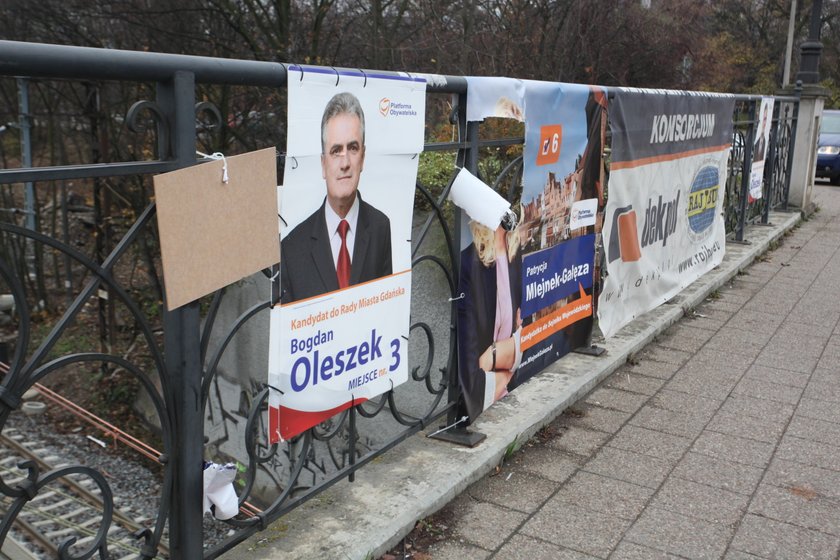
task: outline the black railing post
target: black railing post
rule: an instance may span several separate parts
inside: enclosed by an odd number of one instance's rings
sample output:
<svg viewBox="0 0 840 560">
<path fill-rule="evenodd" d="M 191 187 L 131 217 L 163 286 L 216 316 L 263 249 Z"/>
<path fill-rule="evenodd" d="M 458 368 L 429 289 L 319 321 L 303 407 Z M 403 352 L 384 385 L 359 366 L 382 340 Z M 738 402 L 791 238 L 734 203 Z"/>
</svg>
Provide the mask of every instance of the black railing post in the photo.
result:
<svg viewBox="0 0 840 560">
<path fill-rule="evenodd" d="M 769 224 L 769 215 L 770 207 L 775 199 L 776 191 L 776 165 L 777 145 L 780 135 L 779 133 L 782 125 L 782 111 L 780 102 L 774 102 L 774 113 L 771 118 L 770 140 L 768 150 L 768 155 L 765 160 L 764 175 L 762 179 L 762 187 L 764 202 L 761 220 L 761 224 Z"/>
<path fill-rule="evenodd" d="M 751 170 L 754 153 L 753 154 L 756 131 L 756 104 L 760 101 L 750 100 L 749 131 L 749 135 L 745 146 L 744 159 L 742 169 L 738 222 L 736 226 L 735 242 L 744 242 L 744 234 L 748 204 Z"/>
<path fill-rule="evenodd" d="M 795 92 L 796 100 L 793 114 L 788 151 L 788 155 L 786 177 L 786 181 L 784 186 L 783 205 L 783 210 L 788 211 L 790 184 L 793 163 L 795 152 L 796 139 L 798 124 L 802 90 L 802 81 L 796 81 Z"/>
<path fill-rule="evenodd" d="M 466 411 L 460 398 L 461 392 L 459 376 L 458 325 L 457 300 L 451 310 L 450 328 L 455 354 L 450 371 L 447 396 L 450 407 L 447 414 L 447 422 L 444 429 L 438 430 L 432 437 L 461 445 L 473 447 L 485 439 L 487 435 L 465 429 L 464 418 Z M 478 149 L 478 122 L 469 123 L 466 118 L 467 96 L 465 92 L 457 95 L 457 111 L 459 139 L 462 145 L 456 157 L 456 166 L 464 168 L 477 176 Z M 462 218 L 462 210 L 457 208 L 455 212 L 451 251 L 455 256 L 454 260 L 456 267 L 453 273 L 456 284 L 456 294 L 460 294 L 460 253 Z M 459 295 L 454 296 L 460 300 Z"/>
<path fill-rule="evenodd" d="M 174 433 L 171 455 L 174 483 L 170 523 L 170 547 L 173 557 L 187 560 L 200 559 L 203 555 L 202 512 L 203 473 L 202 469 L 204 432 L 201 402 L 200 316 L 198 302 L 194 302 L 164 313 L 164 338 L 166 367 L 172 393 L 166 404 Z M 158 87 L 158 103 L 169 121 L 172 155 L 180 168 L 195 164 L 195 142 L 194 75 L 189 72 L 176 71 L 171 82 L 161 83 Z"/>
</svg>

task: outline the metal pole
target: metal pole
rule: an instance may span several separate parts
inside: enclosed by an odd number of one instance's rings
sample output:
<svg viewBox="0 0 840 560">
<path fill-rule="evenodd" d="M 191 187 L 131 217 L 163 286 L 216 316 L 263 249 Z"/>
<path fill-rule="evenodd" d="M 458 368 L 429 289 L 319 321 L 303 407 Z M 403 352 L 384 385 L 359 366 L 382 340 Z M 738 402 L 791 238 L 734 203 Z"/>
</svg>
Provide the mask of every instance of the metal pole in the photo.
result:
<svg viewBox="0 0 840 560">
<path fill-rule="evenodd" d="M 769 211 L 776 198 L 776 190 L 774 189 L 776 181 L 776 161 L 777 145 L 779 138 L 779 131 L 782 125 L 781 110 L 781 103 L 777 102 L 774 105 L 774 113 L 771 117 L 771 128 L 768 155 L 765 161 L 764 174 L 762 187 L 764 203 L 761 220 L 761 224 L 769 225 Z"/>
<path fill-rule="evenodd" d="M 448 410 L 446 426 L 430 437 L 473 448 L 486 438 L 485 434 L 466 429 L 464 419 L 467 413 L 461 397 L 458 356 L 457 301 L 452 307 L 450 318 L 450 332 L 456 350 L 449 378 L 448 391 L 448 404 L 455 405 Z M 456 158 L 456 165 L 477 174 L 478 151 L 478 122 L 468 123 L 466 119 L 467 93 L 463 92 L 452 97 L 457 98 L 457 121 L 459 140 L 466 144 L 466 148 L 460 148 Z M 453 251 L 455 255 L 456 268 L 453 272 L 457 288 L 460 284 L 460 253 L 462 218 L 462 210 L 456 209 L 454 222 Z"/>
<path fill-rule="evenodd" d="M 31 118 L 29 102 L 28 79 L 24 78 L 17 78 L 19 101 L 19 118 L 21 134 L 21 159 L 22 167 L 32 167 L 32 157 Z M 33 231 L 36 229 L 35 216 L 35 194 L 33 181 L 25 182 L 24 199 L 24 205 L 25 227 Z M 26 259 L 30 276 L 35 276 L 35 250 L 33 242 L 28 242 L 26 246 Z"/>
<path fill-rule="evenodd" d="M 821 29 L 822 22 L 821 18 L 822 6 L 822 0 L 813 0 L 810 17 L 809 34 L 807 41 L 803 42 L 800 48 L 801 54 L 800 69 L 796 77 L 796 81 L 801 81 L 805 84 L 815 84 L 819 83 L 819 65 L 821 52 L 823 47 L 820 41 Z"/>
<path fill-rule="evenodd" d="M 28 79 L 24 78 L 18 78 L 20 118 L 22 167 L 32 167 L 31 124 L 31 119 L 29 103 Z M 25 182 L 25 200 L 24 204 L 25 216 L 25 225 L 28 229 L 35 230 L 35 201 L 34 186 L 32 182 Z"/>
<path fill-rule="evenodd" d="M 748 201 L 750 185 L 750 177 L 752 162 L 754 155 L 754 145 L 756 133 L 756 120 L 757 110 L 756 105 L 760 103 L 760 100 L 750 100 L 750 113 L 749 117 L 750 127 L 747 143 L 745 147 L 744 160 L 742 169 L 740 198 L 738 222 L 736 229 L 735 241 L 740 242 L 744 242 L 744 232 L 748 209 Z"/>
<path fill-rule="evenodd" d="M 802 83 L 798 80 L 795 87 L 795 94 L 797 98 L 794 109 L 792 121 L 792 126 L 790 134 L 790 145 L 788 149 L 788 156 L 786 172 L 786 182 L 784 186 L 783 210 L 788 212 L 790 184 L 793 163 L 795 151 L 796 139 L 798 124 L 802 90 Z"/>
<path fill-rule="evenodd" d="M 791 64 L 794 34 L 795 24 L 795 20 L 797 5 L 797 0 L 791 0 L 791 4 L 789 20 L 789 25 L 787 38 L 785 59 L 784 66 L 782 86 L 785 87 L 790 84 L 790 68 Z"/>
<path fill-rule="evenodd" d="M 166 369 L 173 390 L 167 406 L 174 432 L 172 455 L 174 482 L 170 528 L 170 546 L 173 558 L 200 559 L 203 555 L 202 509 L 203 479 L 202 467 L 204 434 L 201 401 L 200 317 L 198 301 L 164 313 L 164 336 Z M 195 145 L 194 74 L 178 70 L 170 82 L 158 84 L 158 102 L 172 125 L 170 137 L 173 143 L 171 149 L 179 168 L 195 164 Z"/>
</svg>

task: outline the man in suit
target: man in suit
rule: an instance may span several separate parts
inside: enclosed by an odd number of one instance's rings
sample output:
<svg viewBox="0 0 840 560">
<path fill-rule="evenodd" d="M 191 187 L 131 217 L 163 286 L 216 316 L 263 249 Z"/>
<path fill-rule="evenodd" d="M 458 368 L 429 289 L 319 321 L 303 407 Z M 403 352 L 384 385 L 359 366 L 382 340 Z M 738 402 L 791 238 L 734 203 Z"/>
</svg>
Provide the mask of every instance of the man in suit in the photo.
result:
<svg viewBox="0 0 840 560">
<path fill-rule="evenodd" d="M 322 175 L 326 183 L 327 194 L 321 207 L 299 224 L 282 240 L 281 263 L 281 302 L 287 303 L 315 296 L 392 274 L 391 232 L 389 217 L 361 199 L 358 186 L 363 167 L 365 152 L 364 114 L 358 99 L 348 91 L 336 95 L 326 104 L 321 123 L 321 159 Z"/>
</svg>

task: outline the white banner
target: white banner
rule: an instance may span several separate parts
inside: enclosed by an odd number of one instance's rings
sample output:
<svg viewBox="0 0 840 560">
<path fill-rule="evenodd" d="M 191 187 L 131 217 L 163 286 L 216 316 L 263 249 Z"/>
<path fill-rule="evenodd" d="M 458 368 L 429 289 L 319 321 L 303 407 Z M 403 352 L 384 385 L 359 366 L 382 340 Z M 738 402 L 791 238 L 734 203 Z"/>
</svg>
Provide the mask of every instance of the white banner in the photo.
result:
<svg viewBox="0 0 840 560">
<path fill-rule="evenodd" d="M 685 92 L 648 92 L 620 90 L 610 106 L 613 135 L 613 154 L 603 232 L 607 272 L 598 304 L 599 327 L 607 338 L 635 318 L 663 303 L 722 261 L 725 249 L 725 232 L 723 208 L 728 156 L 731 147 L 733 98 Z"/>
</svg>

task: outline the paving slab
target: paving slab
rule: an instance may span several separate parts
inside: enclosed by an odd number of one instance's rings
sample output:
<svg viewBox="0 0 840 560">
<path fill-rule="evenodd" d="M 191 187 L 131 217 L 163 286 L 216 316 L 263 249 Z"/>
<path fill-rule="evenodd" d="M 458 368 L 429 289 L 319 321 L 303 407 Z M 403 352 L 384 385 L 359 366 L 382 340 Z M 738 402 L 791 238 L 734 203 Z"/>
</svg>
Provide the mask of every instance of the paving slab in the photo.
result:
<svg viewBox="0 0 840 560">
<path fill-rule="evenodd" d="M 557 545 L 601 558 L 605 558 L 617 544 L 624 532 L 631 525 L 630 521 L 599 513 L 577 506 L 555 500 L 547 504 L 523 526 L 521 533 L 528 536 L 545 540 Z"/>
<path fill-rule="evenodd" d="M 691 517 L 656 507 L 649 507 L 624 536 L 626 540 L 638 544 L 691 559 L 706 559 L 721 558 L 731 537 L 732 529 L 726 526 L 705 521 L 695 517 Z"/>
<path fill-rule="evenodd" d="M 609 408 L 623 412 L 634 413 L 650 398 L 646 395 L 603 386 L 593 391 L 584 402 L 598 406 Z"/>
<path fill-rule="evenodd" d="M 523 513 L 489 503 L 470 499 L 463 499 L 451 509 L 454 514 L 453 533 L 458 540 L 489 550 L 494 550 L 503 544 L 528 517 Z"/>
<path fill-rule="evenodd" d="M 704 418 L 680 413 L 649 405 L 639 410 L 630 420 L 630 424 L 659 431 L 668 434 L 693 439 L 697 437 L 704 429 L 708 421 Z"/>
<path fill-rule="evenodd" d="M 564 421 L 563 429 L 558 436 L 550 441 L 548 445 L 556 449 L 579 455 L 587 456 L 602 446 L 611 436 L 609 433 L 576 426 L 567 426 Z"/>
<path fill-rule="evenodd" d="M 692 451 L 718 458 L 727 459 L 737 463 L 763 468 L 767 466 L 774 451 L 774 445 L 745 438 L 723 434 L 706 430 L 695 440 Z"/>
<path fill-rule="evenodd" d="M 624 367 L 617 370 L 605 383 L 603 386 L 641 394 L 647 396 L 651 396 L 657 392 L 663 385 L 665 380 L 654 377 L 645 376 L 632 371 L 628 368 Z"/>
<path fill-rule="evenodd" d="M 764 472 L 761 468 L 752 467 L 723 458 L 715 457 L 693 452 L 688 452 L 673 470 L 673 475 L 677 477 L 706 485 L 712 487 L 747 495 L 753 494 L 763 476 Z"/>
<path fill-rule="evenodd" d="M 523 535 L 515 535 L 498 553 L 495 557 L 510 560 L 595 560 L 597 557 L 592 556 L 576 551 L 560 547 L 552 543 Z M 433 556 L 433 560 L 437 560 L 437 556 Z"/>
<path fill-rule="evenodd" d="M 710 486 L 671 476 L 665 482 L 658 492 L 651 505 L 658 508 L 674 512 L 691 517 L 722 525 L 735 525 L 746 511 L 750 497 L 716 487 Z"/>
<path fill-rule="evenodd" d="M 608 477 L 581 471 L 569 480 L 552 499 L 580 506 L 590 510 L 626 519 L 635 519 L 643 510 L 653 493 L 653 489 Z"/>
<path fill-rule="evenodd" d="M 533 513 L 556 492 L 558 485 L 555 481 L 549 480 L 522 469 L 515 468 L 513 469 L 503 469 L 477 482 L 468 489 L 467 493 L 475 499 L 490 502 L 514 510 L 526 513 Z"/>
<path fill-rule="evenodd" d="M 668 475 L 674 467 L 674 461 L 610 447 L 604 447 L 598 451 L 596 455 L 584 465 L 583 469 L 590 472 L 629 482 L 638 485 L 653 488 L 657 488 Z"/>
<path fill-rule="evenodd" d="M 834 536 L 807 529 L 794 525 L 755 515 L 750 514 L 743 519 L 731 544 L 733 550 L 744 552 L 763 558 L 805 558 L 817 560 L 827 560 L 836 558 L 840 545 L 840 539 Z"/>
</svg>

